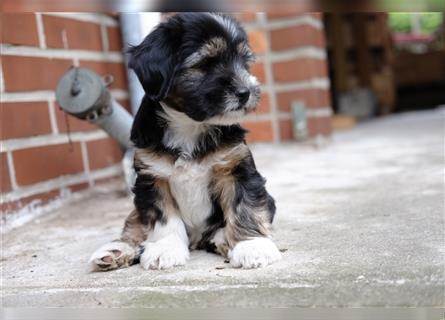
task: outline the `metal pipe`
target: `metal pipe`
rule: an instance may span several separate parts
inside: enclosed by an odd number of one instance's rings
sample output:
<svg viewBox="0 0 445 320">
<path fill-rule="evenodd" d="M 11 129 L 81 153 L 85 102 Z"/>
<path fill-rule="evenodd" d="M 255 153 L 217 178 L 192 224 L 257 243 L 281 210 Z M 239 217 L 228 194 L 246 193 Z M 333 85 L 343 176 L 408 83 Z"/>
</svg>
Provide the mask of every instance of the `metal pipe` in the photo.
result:
<svg viewBox="0 0 445 320">
<path fill-rule="evenodd" d="M 57 86 L 56 91 L 56 99 L 62 110 L 69 114 L 74 116 L 79 119 L 88 121 L 100 127 L 119 143 L 122 149 L 126 150 L 122 163 L 128 188 L 130 190 L 134 183 L 135 175 L 132 165 L 133 153 L 134 155 L 133 145 L 130 139 L 130 135 L 133 118 L 111 95 L 107 87 L 112 82 L 112 78 L 109 75 L 102 78 L 91 70 L 85 68 L 73 67 L 62 77 Z"/>
<path fill-rule="evenodd" d="M 130 135 L 129 135 L 133 121 L 133 118 L 115 99 L 111 98 L 107 107 L 111 109 L 111 113 L 106 116 L 102 116 L 97 118 L 97 120 L 91 122 L 96 124 L 104 130 L 117 141 L 120 145 L 126 149 L 130 149 L 133 146 L 130 140 Z"/>
<path fill-rule="evenodd" d="M 130 134 L 133 118 L 116 100 L 112 98 L 107 88 L 112 81 L 110 75 L 102 78 L 91 70 L 85 68 L 73 67 L 62 77 L 57 86 L 56 91 L 56 98 L 62 110 L 82 120 L 86 120 L 99 126 L 117 141 L 125 149 L 133 148 L 130 139 Z"/>
<path fill-rule="evenodd" d="M 138 13 L 122 13 L 118 16 L 120 17 L 120 22 L 121 32 L 123 40 L 124 46 L 124 54 L 125 62 L 127 73 L 128 84 L 132 114 L 135 115 L 139 107 L 141 102 L 144 95 L 144 91 L 136 75 L 132 70 L 128 68 L 128 54 L 126 53 L 129 46 L 139 44 L 142 40 L 144 36 L 140 27 L 141 25 L 141 15 Z"/>
<path fill-rule="evenodd" d="M 129 13 L 128 12 L 119 14 L 121 31 L 124 45 L 124 54 L 127 71 L 128 85 L 129 89 L 132 114 L 135 115 L 139 107 L 145 93 L 136 75 L 132 70 L 128 68 L 128 61 L 129 57 L 126 53 L 129 47 L 133 45 L 137 45 L 141 43 L 146 35 L 150 33 L 155 26 L 161 21 L 161 12 L 151 12 Z"/>
</svg>

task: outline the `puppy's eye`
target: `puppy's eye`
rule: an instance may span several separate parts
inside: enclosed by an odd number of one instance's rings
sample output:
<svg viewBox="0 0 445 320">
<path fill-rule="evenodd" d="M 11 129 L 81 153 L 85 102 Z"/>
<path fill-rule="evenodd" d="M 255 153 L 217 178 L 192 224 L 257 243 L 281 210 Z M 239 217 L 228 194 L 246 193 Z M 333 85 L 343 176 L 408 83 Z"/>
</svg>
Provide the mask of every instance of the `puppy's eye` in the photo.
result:
<svg viewBox="0 0 445 320">
<path fill-rule="evenodd" d="M 256 59 L 256 55 L 252 52 L 250 52 L 243 55 L 243 64 L 246 69 L 249 70 L 251 66 L 255 63 Z"/>
<path fill-rule="evenodd" d="M 240 56 L 241 56 L 246 65 L 249 66 L 253 64 L 256 60 L 256 56 L 251 49 L 247 42 L 243 42 L 239 43 L 237 48 Z"/>
</svg>

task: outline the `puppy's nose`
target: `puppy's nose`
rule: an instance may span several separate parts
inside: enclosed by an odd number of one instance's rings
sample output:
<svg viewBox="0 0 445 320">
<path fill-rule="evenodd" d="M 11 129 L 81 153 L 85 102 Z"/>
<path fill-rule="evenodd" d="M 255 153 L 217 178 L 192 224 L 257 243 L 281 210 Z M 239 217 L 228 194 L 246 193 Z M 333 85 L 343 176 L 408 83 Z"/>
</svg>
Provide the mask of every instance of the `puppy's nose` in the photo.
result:
<svg viewBox="0 0 445 320">
<path fill-rule="evenodd" d="M 237 96 L 241 104 L 245 104 L 248 100 L 250 96 L 250 90 L 246 89 L 248 88 L 245 88 L 241 89 L 236 92 L 236 96 Z"/>
</svg>

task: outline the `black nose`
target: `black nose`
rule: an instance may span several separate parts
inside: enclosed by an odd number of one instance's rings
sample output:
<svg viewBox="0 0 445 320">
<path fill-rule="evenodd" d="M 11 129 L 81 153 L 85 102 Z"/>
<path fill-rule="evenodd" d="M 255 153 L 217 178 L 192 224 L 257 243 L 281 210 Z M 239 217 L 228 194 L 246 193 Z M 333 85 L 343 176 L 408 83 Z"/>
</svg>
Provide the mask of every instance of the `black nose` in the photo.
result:
<svg viewBox="0 0 445 320">
<path fill-rule="evenodd" d="M 239 89 L 241 90 L 237 91 L 236 96 L 238 97 L 239 101 L 241 104 L 245 104 L 248 100 L 250 96 L 250 91 L 248 89 L 244 88 L 245 89 Z"/>
</svg>

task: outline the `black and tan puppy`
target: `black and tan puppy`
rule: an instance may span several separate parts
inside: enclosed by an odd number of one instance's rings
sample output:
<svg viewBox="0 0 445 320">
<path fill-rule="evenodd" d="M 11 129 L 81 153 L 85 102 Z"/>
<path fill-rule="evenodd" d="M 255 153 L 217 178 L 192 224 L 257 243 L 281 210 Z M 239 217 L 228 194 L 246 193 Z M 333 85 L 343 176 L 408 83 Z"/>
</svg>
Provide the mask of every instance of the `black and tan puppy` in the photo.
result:
<svg viewBox="0 0 445 320">
<path fill-rule="evenodd" d="M 89 261 L 95 270 L 109 270 L 128 266 L 139 261 L 144 269 L 163 269 L 185 264 L 189 256 L 189 249 L 202 249 L 226 255 L 234 267 L 253 268 L 265 266 L 280 259 L 280 254 L 270 237 L 270 228 L 275 212 L 274 199 L 266 192 L 264 179 L 257 171 L 251 153 L 245 142 L 245 130 L 238 125 L 241 117 L 256 107 L 260 92 L 258 81 L 248 72 L 254 56 L 248 44 L 246 33 L 237 22 L 228 16 L 206 13 L 183 13 L 174 16 L 162 23 L 139 45 L 132 48 L 130 66 L 136 73 L 146 93 L 135 119 L 130 137 L 136 148 L 134 166 L 137 173 L 137 179 L 133 190 L 135 209 L 127 218 L 120 240 L 110 242 L 95 252 Z"/>
</svg>

